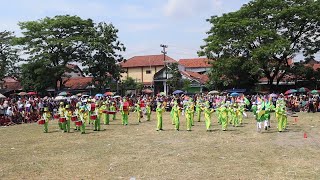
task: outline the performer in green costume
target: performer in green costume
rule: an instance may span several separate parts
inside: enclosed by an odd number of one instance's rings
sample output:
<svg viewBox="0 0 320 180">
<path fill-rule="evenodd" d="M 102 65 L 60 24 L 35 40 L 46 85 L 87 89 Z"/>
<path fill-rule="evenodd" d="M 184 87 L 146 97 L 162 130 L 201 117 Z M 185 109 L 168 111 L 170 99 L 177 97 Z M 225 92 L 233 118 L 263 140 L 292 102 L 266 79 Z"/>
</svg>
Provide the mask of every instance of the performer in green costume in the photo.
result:
<svg viewBox="0 0 320 180">
<path fill-rule="evenodd" d="M 210 131 L 211 125 L 211 116 L 214 111 L 214 109 L 210 109 L 210 105 L 208 101 L 204 104 L 206 105 L 201 109 L 204 111 L 205 121 L 207 131 Z"/>
<path fill-rule="evenodd" d="M 162 115 L 165 110 L 165 107 L 163 106 L 162 105 L 159 101 L 157 104 L 156 112 L 157 118 L 157 131 L 162 130 L 163 130 L 163 122 Z"/>
<path fill-rule="evenodd" d="M 173 112 L 173 120 L 175 125 L 175 129 L 178 131 L 179 131 L 179 127 L 180 123 L 179 116 L 180 112 L 178 111 L 180 111 L 180 107 L 179 107 L 177 102 L 175 100 L 174 105 L 172 108 Z"/>
<path fill-rule="evenodd" d="M 127 103 L 125 98 L 124 100 L 123 98 L 123 102 L 120 107 L 120 111 L 122 116 L 122 125 L 128 125 L 128 120 L 129 108 L 128 106 L 124 106 L 124 103 Z"/>
<path fill-rule="evenodd" d="M 196 103 L 196 107 L 197 121 L 200 122 L 202 109 L 201 108 L 201 102 L 199 98 Z"/>
<path fill-rule="evenodd" d="M 48 124 L 51 117 L 51 115 L 49 111 L 48 112 L 48 107 L 45 107 L 44 110 L 44 112 L 42 116 L 45 121 L 44 128 L 44 133 L 48 133 Z"/>
<path fill-rule="evenodd" d="M 187 127 L 187 131 L 191 131 L 191 128 L 193 124 L 192 120 L 193 121 L 194 108 L 193 103 L 191 100 L 186 107 L 185 112 L 186 110 L 185 114 Z"/>
<path fill-rule="evenodd" d="M 151 117 L 151 107 L 149 101 L 146 105 L 146 113 L 147 121 L 150 121 Z"/>
</svg>

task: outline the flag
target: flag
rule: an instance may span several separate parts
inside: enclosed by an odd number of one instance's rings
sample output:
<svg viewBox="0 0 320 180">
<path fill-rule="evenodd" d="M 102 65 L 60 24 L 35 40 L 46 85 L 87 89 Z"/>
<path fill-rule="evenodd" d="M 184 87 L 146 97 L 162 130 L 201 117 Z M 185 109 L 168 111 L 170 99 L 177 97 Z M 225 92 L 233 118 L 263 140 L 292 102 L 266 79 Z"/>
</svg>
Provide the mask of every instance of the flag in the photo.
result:
<svg viewBox="0 0 320 180">
<path fill-rule="evenodd" d="M 244 101 L 246 105 L 250 105 L 250 101 L 245 97 L 244 96 Z"/>
</svg>

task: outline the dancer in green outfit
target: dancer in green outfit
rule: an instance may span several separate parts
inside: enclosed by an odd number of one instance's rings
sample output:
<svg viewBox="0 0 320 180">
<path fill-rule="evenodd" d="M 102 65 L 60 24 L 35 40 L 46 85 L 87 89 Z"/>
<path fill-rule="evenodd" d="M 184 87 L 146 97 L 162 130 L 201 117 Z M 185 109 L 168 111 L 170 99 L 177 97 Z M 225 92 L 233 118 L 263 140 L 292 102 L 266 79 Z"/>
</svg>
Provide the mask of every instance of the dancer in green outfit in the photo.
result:
<svg viewBox="0 0 320 180">
<path fill-rule="evenodd" d="M 157 131 L 162 130 L 163 130 L 163 122 L 162 115 L 165 110 L 165 107 L 163 106 L 162 105 L 159 101 L 157 104 L 156 112 L 157 116 Z"/>
<path fill-rule="evenodd" d="M 137 103 L 136 105 L 135 103 L 135 112 L 137 113 L 137 117 L 139 124 L 141 122 L 142 112 L 140 105 L 139 104 L 141 103 Z"/>
<path fill-rule="evenodd" d="M 78 116 L 79 119 L 77 120 L 82 122 L 82 125 L 80 127 L 81 134 L 85 134 L 85 106 L 81 106 L 80 109 L 79 114 L 78 112 L 79 118 Z"/>
<path fill-rule="evenodd" d="M 180 112 L 178 111 L 180 111 L 180 107 L 179 107 L 177 102 L 175 100 L 174 105 L 172 108 L 173 114 L 173 120 L 175 125 L 175 129 L 178 131 L 179 131 L 179 127 L 180 123 L 179 116 Z"/>
<path fill-rule="evenodd" d="M 207 131 L 210 131 L 211 125 L 211 116 L 214 111 L 214 109 L 212 109 L 211 110 L 210 105 L 208 101 L 205 103 L 205 105 L 202 109 L 204 113 L 205 118 L 205 122 Z"/>
<path fill-rule="evenodd" d="M 196 103 L 196 107 L 197 121 L 200 122 L 202 109 L 201 108 L 201 103 L 199 99 L 198 99 Z"/>
<path fill-rule="evenodd" d="M 150 121 L 151 117 L 151 107 L 149 101 L 146 105 L 146 113 L 147 121 Z"/>
<path fill-rule="evenodd" d="M 187 126 L 187 131 L 191 131 L 191 128 L 193 124 L 192 120 L 193 122 L 193 117 L 192 117 L 194 113 L 194 107 L 192 101 L 190 101 L 186 107 L 185 112 L 186 121 L 187 123 L 186 122 Z"/>
<path fill-rule="evenodd" d="M 116 109 L 115 102 L 112 102 L 110 107 L 110 111 L 116 112 Z M 112 120 L 114 121 L 116 118 L 116 113 L 112 115 Z"/>
<path fill-rule="evenodd" d="M 62 102 L 61 101 L 59 105 L 58 112 L 60 117 L 65 117 L 65 112 L 64 103 Z M 58 119 L 58 123 L 60 130 L 64 130 L 63 125 L 62 126 L 63 122 L 62 124 Z"/>
<path fill-rule="evenodd" d="M 45 121 L 44 128 L 44 133 L 48 133 L 48 125 L 50 118 L 51 120 L 51 115 L 49 111 L 48 112 L 48 107 L 45 107 L 44 110 L 44 112 L 42 116 Z"/>
<path fill-rule="evenodd" d="M 225 131 L 227 130 L 228 122 L 228 110 L 225 105 L 226 104 L 222 104 L 220 108 L 220 113 L 219 113 L 220 115 L 222 127 L 222 130 Z"/>
<path fill-rule="evenodd" d="M 105 111 L 108 111 L 109 110 L 105 102 L 102 102 L 102 104 L 100 108 L 99 107 L 100 117 L 105 125 L 109 125 L 109 114 Z"/>
</svg>

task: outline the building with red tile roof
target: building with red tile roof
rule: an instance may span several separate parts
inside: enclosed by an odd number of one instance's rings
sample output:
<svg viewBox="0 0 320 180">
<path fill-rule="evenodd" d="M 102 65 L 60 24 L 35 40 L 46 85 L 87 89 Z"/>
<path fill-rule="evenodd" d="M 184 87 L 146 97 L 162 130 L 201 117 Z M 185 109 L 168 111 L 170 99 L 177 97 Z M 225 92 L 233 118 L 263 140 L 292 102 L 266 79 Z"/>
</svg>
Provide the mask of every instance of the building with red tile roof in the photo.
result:
<svg viewBox="0 0 320 180">
<path fill-rule="evenodd" d="M 152 86 L 153 82 L 153 78 L 155 74 L 163 68 L 164 68 L 166 63 L 176 63 L 177 61 L 170 57 L 166 55 L 166 56 L 159 54 L 161 55 L 155 55 L 135 56 L 133 57 L 120 64 L 122 68 L 125 72 L 121 74 L 122 76 L 122 80 L 124 80 L 130 77 L 137 81 L 142 83 L 147 87 L 148 87 Z"/>
<path fill-rule="evenodd" d="M 190 71 L 200 73 L 202 74 L 208 72 L 212 65 L 210 64 L 210 60 L 207 58 L 193 58 L 189 59 L 181 59 L 178 61 L 179 65 L 179 70 L 184 71 Z"/>
</svg>

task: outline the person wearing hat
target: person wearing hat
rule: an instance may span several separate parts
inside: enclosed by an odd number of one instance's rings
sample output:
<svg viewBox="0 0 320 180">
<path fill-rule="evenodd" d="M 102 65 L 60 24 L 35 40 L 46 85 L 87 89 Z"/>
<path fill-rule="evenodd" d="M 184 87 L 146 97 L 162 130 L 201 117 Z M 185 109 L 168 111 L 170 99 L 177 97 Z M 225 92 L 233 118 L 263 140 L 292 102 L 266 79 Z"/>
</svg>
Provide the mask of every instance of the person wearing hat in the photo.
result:
<svg viewBox="0 0 320 180">
<path fill-rule="evenodd" d="M 80 127 L 81 134 L 85 134 L 85 117 L 86 119 L 85 113 L 86 115 L 85 108 L 86 110 L 85 106 L 81 106 L 79 112 L 78 113 L 79 117 L 79 121 L 82 121 L 82 125 Z"/>
<path fill-rule="evenodd" d="M 110 109 L 110 111 L 116 112 L 116 106 L 114 100 L 111 104 Z M 116 118 L 116 113 L 112 115 L 112 120 L 114 121 Z"/>
<path fill-rule="evenodd" d="M 165 107 L 161 105 L 163 104 L 160 102 L 159 103 L 158 101 L 156 110 L 157 118 L 157 131 L 162 130 L 163 130 L 163 122 L 162 115 L 165 110 Z"/>
<path fill-rule="evenodd" d="M 225 131 L 227 130 L 228 122 L 228 109 L 227 109 L 225 104 L 222 104 L 220 108 L 219 109 L 220 112 L 219 113 L 221 120 L 222 130 Z"/>
<path fill-rule="evenodd" d="M 71 118 L 73 114 L 72 109 L 71 111 L 70 106 L 68 103 L 65 108 L 65 114 L 66 122 L 63 123 L 63 126 L 64 132 L 68 132 L 68 133 L 70 132 Z"/>
<path fill-rule="evenodd" d="M 48 110 L 48 107 L 44 107 L 44 112 L 42 116 L 45 121 L 44 128 L 44 133 L 48 133 L 48 127 L 49 119 L 51 118 L 51 114 Z"/>
<path fill-rule="evenodd" d="M 105 111 L 109 111 L 108 105 L 107 107 L 105 100 L 104 102 L 103 100 L 102 104 L 99 109 L 101 117 L 99 118 L 102 119 L 104 124 L 107 125 L 109 125 L 109 114 L 107 113 L 102 113 Z"/>
<path fill-rule="evenodd" d="M 207 131 L 210 131 L 211 125 L 211 116 L 214 111 L 214 109 L 210 109 L 210 106 L 209 101 L 206 101 L 205 105 L 202 109 L 203 113 L 204 111 L 205 121 Z"/>
<path fill-rule="evenodd" d="M 128 125 L 128 121 L 129 109 L 129 103 L 125 100 L 127 99 L 123 99 L 123 101 L 120 107 L 120 111 L 122 116 L 122 125 Z"/>
<path fill-rule="evenodd" d="M 64 104 L 65 103 L 61 102 L 59 104 L 58 112 L 60 117 L 65 117 L 65 111 Z M 62 123 L 58 120 L 58 123 L 60 130 L 64 130 Z"/>
</svg>

